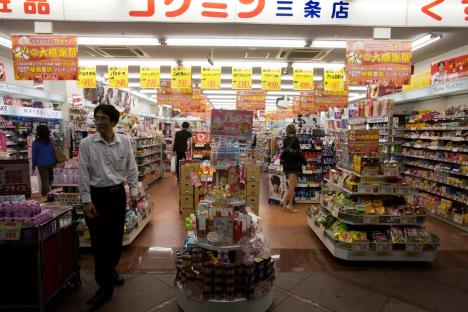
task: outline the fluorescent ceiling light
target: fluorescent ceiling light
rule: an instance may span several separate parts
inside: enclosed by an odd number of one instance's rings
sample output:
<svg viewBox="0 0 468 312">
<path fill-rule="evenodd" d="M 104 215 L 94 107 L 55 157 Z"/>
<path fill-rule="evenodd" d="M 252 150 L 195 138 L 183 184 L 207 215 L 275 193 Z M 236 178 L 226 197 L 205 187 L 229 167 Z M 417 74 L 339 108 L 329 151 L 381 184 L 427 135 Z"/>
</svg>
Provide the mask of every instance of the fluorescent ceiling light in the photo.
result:
<svg viewBox="0 0 468 312">
<path fill-rule="evenodd" d="M 296 48 L 305 47 L 307 43 L 306 40 L 284 39 L 265 39 L 243 38 L 167 38 L 165 41 L 167 46 L 199 46 L 222 47 L 273 47 Z"/>
<path fill-rule="evenodd" d="M 355 101 L 363 99 L 367 98 L 366 97 L 366 95 L 359 95 L 361 96 L 349 97 L 348 101 Z"/>
<path fill-rule="evenodd" d="M 349 91 L 367 91 L 367 86 L 350 86 L 349 89 Z"/>
<path fill-rule="evenodd" d="M 316 63 L 299 62 L 297 62 L 292 64 L 293 67 L 296 68 L 310 69 L 311 68 L 321 68 L 338 70 L 343 68 L 346 65 L 343 63 L 320 63 L 314 62 Z"/>
<path fill-rule="evenodd" d="M 160 45 L 158 38 L 150 37 L 78 37 L 78 45 L 103 46 L 155 46 Z"/>
<path fill-rule="evenodd" d="M 267 95 L 278 95 L 282 96 L 282 95 L 299 96 L 300 94 L 300 92 L 294 91 L 269 91 L 268 90 Z"/>
<path fill-rule="evenodd" d="M 235 90 L 204 90 L 203 93 L 206 94 L 235 94 L 238 92 Z"/>
<path fill-rule="evenodd" d="M 311 47 L 322 48 L 346 48 L 346 41 L 338 40 L 314 40 L 311 45 Z"/>
<path fill-rule="evenodd" d="M 210 99 L 236 99 L 237 97 L 237 95 L 208 95 L 206 96 Z"/>
<path fill-rule="evenodd" d="M 10 49 L 12 48 L 12 43 L 10 39 L 2 36 L 0 36 L 0 45 Z"/>
<path fill-rule="evenodd" d="M 156 94 L 157 92 L 157 90 L 155 89 L 142 89 L 138 92 L 146 94 Z"/>
<path fill-rule="evenodd" d="M 212 67 L 216 68 L 223 67 L 251 68 L 253 67 L 272 68 L 280 68 L 287 67 L 288 64 L 285 62 L 270 62 L 250 61 L 228 60 L 214 60 L 214 66 L 208 63 L 208 60 L 186 60 L 182 62 L 183 66 L 204 67 Z"/>
<path fill-rule="evenodd" d="M 79 59 L 79 66 L 95 66 L 99 65 L 116 66 L 126 66 L 124 65 L 133 66 L 177 66 L 177 62 L 173 60 L 149 60 L 131 59 L 119 58 L 121 59 L 97 58 L 91 59 Z"/>
<path fill-rule="evenodd" d="M 412 50 L 415 51 L 423 47 L 433 43 L 441 39 L 441 36 L 433 34 L 428 34 L 424 36 L 413 41 L 412 44 Z"/>
</svg>

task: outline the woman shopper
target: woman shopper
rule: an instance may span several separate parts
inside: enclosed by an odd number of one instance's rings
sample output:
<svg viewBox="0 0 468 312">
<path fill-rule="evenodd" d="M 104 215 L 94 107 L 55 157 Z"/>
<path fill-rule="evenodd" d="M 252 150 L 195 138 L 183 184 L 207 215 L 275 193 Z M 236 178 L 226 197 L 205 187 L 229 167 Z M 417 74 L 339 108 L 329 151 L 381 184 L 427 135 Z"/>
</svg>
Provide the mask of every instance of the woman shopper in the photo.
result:
<svg viewBox="0 0 468 312">
<path fill-rule="evenodd" d="M 54 155 L 54 144 L 50 137 L 50 131 L 47 125 L 38 125 L 36 129 L 36 138 L 32 145 L 32 169 L 34 173 L 37 167 L 38 169 L 41 182 L 41 192 L 42 196 L 46 196 L 51 189 L 51 185 L 53 181 L 53 169 L 56 163 Z"/>
<path fill-rule="evenodd" d="M 295 189 L 297 185 L 297 176 L 302 174 L 302 166 L 306 163 L 303 155 L 300 149 L 300 144 L 296 134 L 296 128 L 294 124 L 289 124 L 286 129 L 286 137 L 283 142 L 283 151 L 281 155 L 281 163 L 283 167 L 283 170 L 288 180 L 288 187 L 287 191 L 282 199 L 281 204 L 287 212 L 295 213 L 299 211 L 293 207 L 294 201 Z"/>
</svg>

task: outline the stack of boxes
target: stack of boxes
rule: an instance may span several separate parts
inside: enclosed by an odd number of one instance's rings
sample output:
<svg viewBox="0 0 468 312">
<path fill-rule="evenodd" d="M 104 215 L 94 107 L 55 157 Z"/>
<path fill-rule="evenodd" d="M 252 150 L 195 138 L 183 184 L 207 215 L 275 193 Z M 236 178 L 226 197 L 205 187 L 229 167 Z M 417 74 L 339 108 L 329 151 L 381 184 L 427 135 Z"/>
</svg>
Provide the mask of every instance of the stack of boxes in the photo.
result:
<svg viewBox="0 0 468 312">
<path fill-rule="evenodd" d="M 182 214 L 183 220 L 191 214 L 195 214 L 195 205 L 199 202 L 194 200 L 195 191 L 194 187 L 192 183 L 192 173 L 198 173 L 199 167 L 199 163 L 189 162 L 181 163 L 180 173 L 179 190 L 179 203 L 180 213 Z"/>
<path fill-rule="evenodd" d="M 251 207 L 253 212 L 257 215 L 259 215 L 259 203 L 260 189 L 261 169 L 259 165 L 253 164 L 246 164 L 245 169 L 246 167 L 246 206 Z"/>
</svg>

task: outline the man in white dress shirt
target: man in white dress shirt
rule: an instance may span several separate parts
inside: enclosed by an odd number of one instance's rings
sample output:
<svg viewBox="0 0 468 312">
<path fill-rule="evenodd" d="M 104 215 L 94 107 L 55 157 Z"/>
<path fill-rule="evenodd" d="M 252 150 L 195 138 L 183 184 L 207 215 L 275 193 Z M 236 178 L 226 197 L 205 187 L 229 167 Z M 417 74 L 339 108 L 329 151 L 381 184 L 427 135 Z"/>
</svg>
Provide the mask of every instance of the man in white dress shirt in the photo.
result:
<svg viewBox="0 0 468 312">
<path fill-rule="evenodd" d="M 88 137 L 81 142 L 79 151 L 80 179 L 80 188 L 86 222 L 90 232 L 91 245 L 93 253 L 95 266 L 95 278 L 99 288 L 95 295 L 87 302 L 88 305 L 97 306 L 107 301 L 112 297 L 114 285 L 121 285 L 125 282 L 115 269 L 120 259 L 122 248 L 127 200 L 124 187 L 126 181 L 129 185 L 132 204 L 136 205 L 138 189 L 138 171 L 131 143 L 125 135 L 114 133 L 114 128 L 119 121 L 119 113 L 114 106 L 101 104 L 94 109 L 94 117 L 97 129 L 97 133 Z"/>
</svg>

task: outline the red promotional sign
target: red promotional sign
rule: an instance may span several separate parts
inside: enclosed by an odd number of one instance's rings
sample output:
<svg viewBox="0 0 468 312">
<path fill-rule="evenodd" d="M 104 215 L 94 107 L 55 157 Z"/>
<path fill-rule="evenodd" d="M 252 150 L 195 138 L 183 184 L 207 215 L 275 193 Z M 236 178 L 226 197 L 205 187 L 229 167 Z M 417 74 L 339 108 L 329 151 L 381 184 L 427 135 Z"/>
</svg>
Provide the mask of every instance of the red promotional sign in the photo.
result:
<svg viewBox="0 0 468 312">
<path fill-rule="evenodd" d="M 212 137 L 236 137 L 251 138 L 252 133 L 253 119 L 253 112 L 249 111 L 225 110 L 213 109 L 211 113 L 211 133 Z"/>
<path fill-rule="evenodd" d="M 266 95 L 266 91 L 241 90 L 242 91 L 237 91 L 237 97 L 236 106 L 237 110 L 254 111 L 263 110 L 265 109 Z"/>
<path fill-rule="evenodd" d="M 431 66 L 432 85 L 433 84 L 443 83 L 449 81 L 460 79 L 468 77 L 468 54 L 434 63 Z"/>
<path fill-rule="evenodd" d="M 314 90 L 315 91 L 301 92 L 299 96 L 294 98 L 293 105 L 293 109 L 294 113 L 299 114 L 314 114 L 319 112 L 326 111 L 331 107 L 340 108 L 345 108 L 348 104 L 348 88 L 343 91 L 326 91 L 322 84 L 316 84 Z"/>
<path fill-rule="evenodd" d="M 30 176 L 29 171 L 29 160 L 0 160 L 0 195 L 23 195 L 30 196 L 31 192 Z"/>
<path fill-rule="evenodd" d="M 346 57 L 346 71 L 347 79 L 350 84 L 374 84 L 386 86 L 401 86 L 409 83 L 411 73 L 412 41 L 359 40 L 347 40 Z"/>
<path fill-rule="evenodd" d="M 50 35 L 11 35 L 12 45 L 12 56 L 14 64 L 14 72 L 16 80 L 76 80 L 78 73 L 78 48 L 76 36 Z"/>
</svg>

